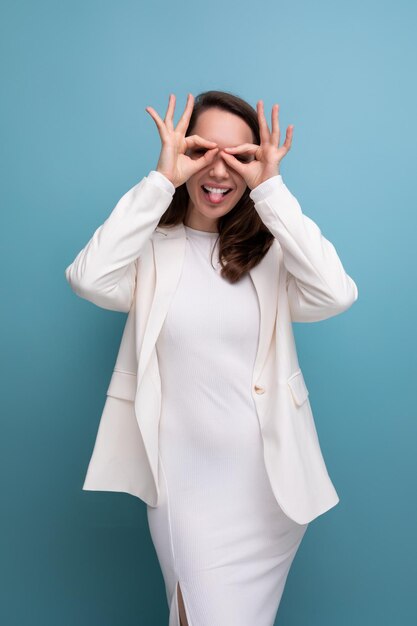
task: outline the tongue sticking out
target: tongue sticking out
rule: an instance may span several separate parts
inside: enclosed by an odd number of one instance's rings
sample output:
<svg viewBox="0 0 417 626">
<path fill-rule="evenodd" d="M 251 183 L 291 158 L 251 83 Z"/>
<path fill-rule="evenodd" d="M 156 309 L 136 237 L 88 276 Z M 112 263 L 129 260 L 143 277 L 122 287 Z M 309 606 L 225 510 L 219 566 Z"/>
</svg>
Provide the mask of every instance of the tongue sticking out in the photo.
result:
<svg viewBox="0 0 417 626">
<path fill-rule="evenodd" d="M 217 204 L 222 202 L 223 199 L 226 194 L 222 193 L 209 192 L 205 192 L 210 202 Z"/>
<path fill-rule="evenodd" d="M 222 202 L 224 194 L 220 193 L 209 192 L 208 196 L 210 201 L 214 203 L 218 203 Z"/>
</svg>

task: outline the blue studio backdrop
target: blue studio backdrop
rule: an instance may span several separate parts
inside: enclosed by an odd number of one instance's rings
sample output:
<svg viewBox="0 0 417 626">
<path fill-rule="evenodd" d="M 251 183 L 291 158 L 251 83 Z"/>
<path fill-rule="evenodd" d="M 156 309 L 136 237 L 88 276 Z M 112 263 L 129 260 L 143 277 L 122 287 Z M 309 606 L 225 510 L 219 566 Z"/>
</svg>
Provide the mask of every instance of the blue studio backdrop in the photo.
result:
<svg viewBox="0 0 417 626">
<path fill-rule="evenodd" d="M 345 314 L 314 324 L 294 324 L 299 357 L 309 390 L 321 446 L 341 503 L 311 523 L 290 571 L 276 623 L 291 626 L 415 626 L 416 536 L 416 299 L 416 194 L 415 189 L 416 89 L 414 76 L 416 3 L 405 1 L 396 4 L 366 0 L 335 3 L 329 0 L 260 1 L 162 2 L 75 0 L 64 2 L 19 0 L 2 3 L 0 25 L 2 83 L 1 114 L 1 329 L 1 547 L 0 622 L 6 626 L 130 626 L 167 624 L 168 610 L 162 576 L 148 531 L 145 503 L 127 494 L 81 491 L 126 315 L 104 310 L 74 295 L 63 272 L 125 192 L 156 166 L 161 145 L 156 126 L 144 107 L 151 105 L 164 117 L 170 92 L 177 94 L 176 122 L 184 109 L 187 94 L 218 88 L 238 94 L 254 105 L 263 98 L 269 123 L 272 105 L 279 102 L 282 143 L 288 124 L 294 124 L 293 148 L 280 164 L 284 182 L 332 243 L 359 289 L 359 299 Z"/>
</svg>

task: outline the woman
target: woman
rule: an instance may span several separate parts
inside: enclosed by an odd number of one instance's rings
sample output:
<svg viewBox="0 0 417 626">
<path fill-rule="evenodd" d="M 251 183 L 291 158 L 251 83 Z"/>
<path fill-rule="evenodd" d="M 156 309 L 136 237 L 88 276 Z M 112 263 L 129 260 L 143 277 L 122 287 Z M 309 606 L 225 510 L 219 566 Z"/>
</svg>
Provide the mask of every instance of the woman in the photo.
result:
<svg viewBox="0 0 417 626">
<path fill-rule="evenodd" d="M 277 104 L 272 108 L 272 132 L 268 128 L 261 100 L 256 111 L 242 99 L 228 92 L 211 91 L 198 95 L 196 103 L 190 93 L 184 112 L 174 129 L 175 95 L 171 95 L 164 121 L 151 106 L 146 108 L 156 124 L 163 145 L 156 170 L 126 195 L 65 272 L 74 291 L 97 305 L 134 314 L 139 357 L 128 343 L 133 322 L 128 320 L 122 344 L 125 357 L 118 356 L 85 488 L 127 491 L 145 499 L 150 531 L 165 582 L 172 626 L 273 626 L 287 576 L 310 520 L 339 501 L 321 457 L 305 385 L 296 357 L 290 326 L 291 321 L 316 321 L 345 311 L 359 295 L 354 281 L 346 274 L 332 244 L 322 236 L 316 224 L 301 212 L 299 205 L 283 184 L 278 165 L 291 147 L 293 126 L 289 126 L 281 148 Z M 126 457 L 144 456 L 147 451 L 157 485 L 152 492 L 141 471 L 134 489 L 126 478 L 133 462 L 112 482 L 108 472 L 117 470 Z M 173 280 L 160 274 L 170 271 L 167 257 L 162 265 L 162 242 L 169 232 L 181 259 L 172 258 Z M 143 432 L 133 454 L 131 443 L 135 411 Z M 155 194 L 159 215 L 147 204 L 145 194 Z M 159 420 L 145 415 L 151 403 L 157 407 Z M 124 444 L 110 453 L 109 448 L 124 437 Z M 153 299 L 145 308 L 143 301 L 149 291 Z M 272 282 L 279 268 L 279 286 Z M 148 383 L 144 375 L 153 367 Z M 160 403 L 154 397 L 159 385 Z M 165 301 L 163 314 L 157 312 Z M 159 315 L 160 327 L 153 321 Z"/>
</svg>

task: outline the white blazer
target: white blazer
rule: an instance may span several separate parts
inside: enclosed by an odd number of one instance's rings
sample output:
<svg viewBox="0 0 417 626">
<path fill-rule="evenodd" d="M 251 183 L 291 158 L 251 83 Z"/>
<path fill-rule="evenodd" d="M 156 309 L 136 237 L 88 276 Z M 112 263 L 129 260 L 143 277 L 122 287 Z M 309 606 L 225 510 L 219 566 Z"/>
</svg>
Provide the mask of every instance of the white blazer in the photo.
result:
<svg viewBox="0 0 417 626">
<path fill-rule="evenodd" d="M 161 185 L 158 172 L 152 172 L 122 196 L 111 213 L 65 271 L 66 278 L 75 293 L 102 308 L 128 313 L 118 354 L 110 381 L 94 447 L 82 489 L 125 492 L 138 497 L 150 506 L 158 506 L 160 493 L 158 478 L 158 432 L 161 401 L 161 382 L 155 345 L 181 274 L 186 242 L 185 229 L 182 223 L 173 227 L 157 227 L 159 220 L 171 202 L 174 185 Z M 314 322 L 334 316 L 348 309 L 358 297 L 357 285 L 345 271 L 332 243 L 325 238 L 314 221 L 303 213 L 297 200 L 290 192 L 279 175 L 265 181 L 250 192 L 260 218 L 275 237 L 274 242 L 259 264 L 249 272 L 257 292 L 260 310 L 260 335 L 252 382 L 252 390 L 263 439 L 265 465 L 275 498 L 288 517 L 301 524 L 307 523 L 339 502 L 339 498 L 328 474 L 321 450 L 303 374 L 299 366 L 291 322 Z M 180 393 L 186 393 L 188 383 L 185 379 Z"/>
</svg>

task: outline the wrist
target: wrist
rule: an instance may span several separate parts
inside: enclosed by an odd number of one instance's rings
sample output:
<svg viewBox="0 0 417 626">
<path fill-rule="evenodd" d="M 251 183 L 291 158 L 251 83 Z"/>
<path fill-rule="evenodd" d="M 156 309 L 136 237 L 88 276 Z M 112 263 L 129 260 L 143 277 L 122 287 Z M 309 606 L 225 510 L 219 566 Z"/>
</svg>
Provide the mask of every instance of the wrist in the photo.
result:
<svg viewBox="0 0 417 626">
<path fill-rule="evenodd" d="M 260 200 L 264 199 L 265 197 L 284 184 L 281 174 L 277 174 L 264 180 L 255 187 L 250 191 L 250 197 L 255 203 Z"/>
<path fill-rule="evenodd" d="M 165 177 L 165 179 L 169 181 L 169 182 L 175 186 L 175 184 L 169 176 L 157 167 L 154 171 L 158 172 L 160 174 Z"/>
<path fill-rule="evenodd" d="M 261 179 L 260 181 L 257 181 L 254 187 L 250 188 L 252 192 L 252 190 L 258 187 L 265 182 L 272 179 L 278 177 L 276 176 L 281 176 L 280 172 L 278 171 L 273 174 L 271 174 L 271 175 Z"/>
<path fill-rule="evenodd" d="M 152 183 L 152 181 L 159 186 L 160 186 L 173 195 L 175 191 L 175 186 L 169 178 L 159 170 L 157 169 L 151 171 L 148 176 L 148 178 Z"/>
</svg>

